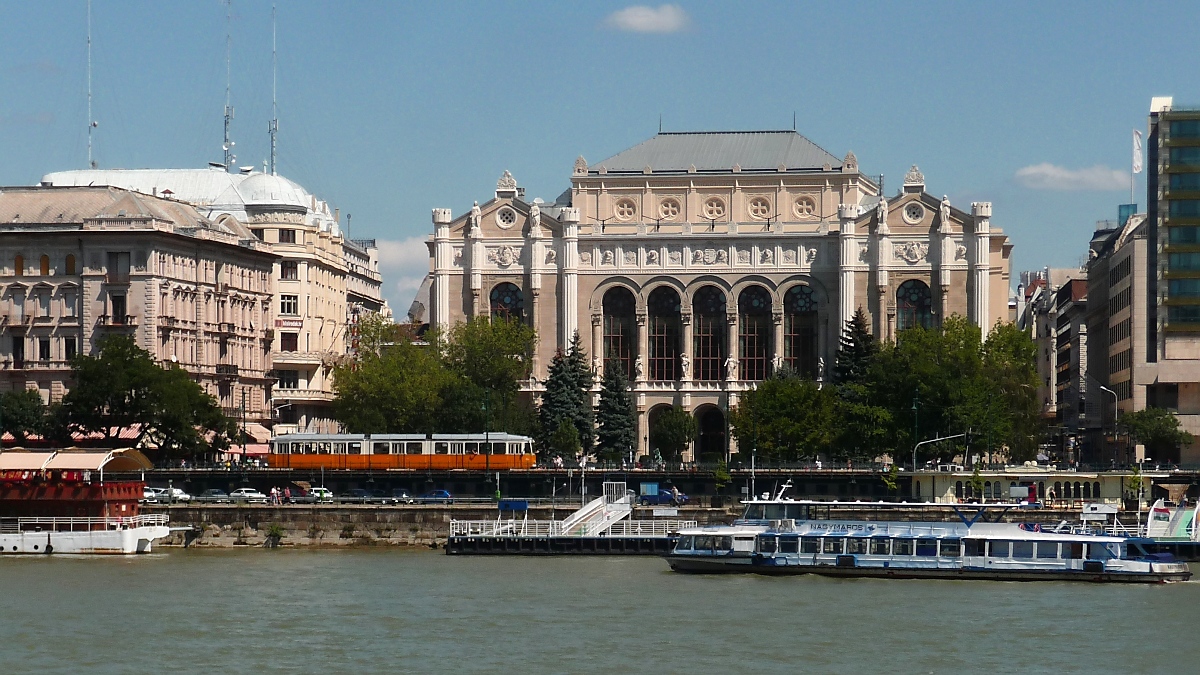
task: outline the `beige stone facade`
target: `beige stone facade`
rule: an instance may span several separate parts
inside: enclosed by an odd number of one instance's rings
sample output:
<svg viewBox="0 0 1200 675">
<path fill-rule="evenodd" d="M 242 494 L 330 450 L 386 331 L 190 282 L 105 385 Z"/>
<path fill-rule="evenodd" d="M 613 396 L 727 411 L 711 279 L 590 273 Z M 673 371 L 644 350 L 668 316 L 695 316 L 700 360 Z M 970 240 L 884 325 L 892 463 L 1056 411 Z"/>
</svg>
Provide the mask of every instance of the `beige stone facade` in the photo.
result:
<svg viewBox="0 0 1200 675">
<path fill-rule="evenodd" d="M 93 354 L 101 338 L 111 334 L 129 334 L 160 363 L 175 363 L 187 370 L 232 416 L 256 423 L 270 420 L 270 327 L 274 318 L 272 269 L 277 258 L 236 221 L 213 223 L 187 204 L 108 187 L 25 187 L 0 189 L 0 342 L 4 388 L 39 390 L 46 402 L 60 400 L 69 385 L 69 359 L 76 354 Z"/>
<path fill-rule="evenodd" d="M 701 426 L 696 456 L 721 457 L 733 447 L 727 440 L 725 414 L 742 393 L 785 364 L 818 381 L 829 377 L 842 327 L 858 307 L 865 310 L 878 337 L 891 340 L 900 329 L 916 325 L 933 326 L 954 313 L 987 327 L 1007 317 L 1010 244 L 1000 230 L 991 227 L 991 204 L 978 202 L 965 212 L 926 192 L 923 175 L 913 166 L 900 193 L 881 201 L 877 181 L 860 172 L 853 152 L 840 159 L 791 132 L 662 134 L 600 163 L 576 162 L 569 190 L 551 204 L 529 199 L 506 171 L 493 198 L 454 218 L 448 209 L 434 209 L 429 322 L 442 328 L 475 315 L 514 314 L 538 330 L 539 342 L 529 392 L 538 393 L 550 359 L 578 330 L 598 370 L 604 362 L 619 364 L 629 372 L 639 413 L 639 452 L 644 453 L 655 414 L 673 404 L 694 412 Z"/>
</svg>

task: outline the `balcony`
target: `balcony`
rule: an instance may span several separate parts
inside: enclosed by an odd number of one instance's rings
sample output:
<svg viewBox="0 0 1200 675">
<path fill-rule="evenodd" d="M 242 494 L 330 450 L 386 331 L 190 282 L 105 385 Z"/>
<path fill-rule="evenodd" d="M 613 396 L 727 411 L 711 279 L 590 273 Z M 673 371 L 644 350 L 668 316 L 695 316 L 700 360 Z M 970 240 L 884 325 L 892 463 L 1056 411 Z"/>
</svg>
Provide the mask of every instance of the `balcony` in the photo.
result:
<svg viewBox="0 0 1200 675">
<path fill-rule="evenodd" d="M 271 356 L 272 362 L 277 368 L 279 364 L 295 365 L 321 365 L 323 361 L 323 354 L 318 352 L 282 351 L 272 351 Z"/>
<path fill-rule="evenodd" d="M 239 366 L 235 364 L 216 364 L 215 368 L 216 376 L 221 379 L 236 379 L 239 375 Z"/>
<path fill-rule="evenodd" d="M 273 400 L 277 401 L 296 402 L 331 402 L 334 398 L 333 392 L 317 389 L 285 389 L 276 387 L 272 391 Z"/>
<path fill-rule="evenodd" d="M 215 324 L 211 324 L 213 327 L 212 332 L 219 335 L 230 336 L 236 334 L 236 324 L 229 322 L 219 322 Z"/>
<path fill-rule="evenodd" d="M 97 325 L 102 328 L 123 329 L 136 328 L 137 324 L 137 316 L 128 314 L 111 315 L 105 314 L 99 316 L 97 320 Z"/>
</svg>

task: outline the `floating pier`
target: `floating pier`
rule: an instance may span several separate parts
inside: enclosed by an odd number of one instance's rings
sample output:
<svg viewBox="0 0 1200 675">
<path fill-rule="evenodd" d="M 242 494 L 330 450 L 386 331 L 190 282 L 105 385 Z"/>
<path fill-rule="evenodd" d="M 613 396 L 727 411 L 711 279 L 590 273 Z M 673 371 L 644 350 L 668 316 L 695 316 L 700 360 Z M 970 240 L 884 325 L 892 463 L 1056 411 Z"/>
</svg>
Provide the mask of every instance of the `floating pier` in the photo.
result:
<svg viewBox="0 0 1200 675">
<path fill-rule="evenodd" d="M 589 502 L 563 520 L 529 520 L 526 500 L 500 500 L 498 517 L 493 520 L 452 520 L 450 534 L 445 547 L 447 554 L 486 555 L 662 555 L 670 551 L 676 534 L 681 528 L 696 527 L 696 521 L 671 519 L 635 520 L 630 518 L 636 497 L 623 482 L 604 482 L 603 495 Z"/>
</svg>

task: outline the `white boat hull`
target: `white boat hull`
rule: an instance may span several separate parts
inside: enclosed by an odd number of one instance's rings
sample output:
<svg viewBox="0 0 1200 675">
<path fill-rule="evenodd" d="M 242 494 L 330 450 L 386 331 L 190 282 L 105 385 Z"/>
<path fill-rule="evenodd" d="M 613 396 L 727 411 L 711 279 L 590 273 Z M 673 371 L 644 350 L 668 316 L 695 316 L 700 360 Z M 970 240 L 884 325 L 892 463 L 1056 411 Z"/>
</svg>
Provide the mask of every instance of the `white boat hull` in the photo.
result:
<svg viewBox="0 0 1200 675">
<path fill-rule="evenodd" d="M 141 524 L 131 527 L 74 531 L 49 529 L 12 532 L 0 532 L 0 556 L 27 554 L 41 555 L 52 554 L 105 554 L 126 555 L 151 552 L 154 542 L 170 535 L 170 528 L 164 524 Z"/>
</svg>

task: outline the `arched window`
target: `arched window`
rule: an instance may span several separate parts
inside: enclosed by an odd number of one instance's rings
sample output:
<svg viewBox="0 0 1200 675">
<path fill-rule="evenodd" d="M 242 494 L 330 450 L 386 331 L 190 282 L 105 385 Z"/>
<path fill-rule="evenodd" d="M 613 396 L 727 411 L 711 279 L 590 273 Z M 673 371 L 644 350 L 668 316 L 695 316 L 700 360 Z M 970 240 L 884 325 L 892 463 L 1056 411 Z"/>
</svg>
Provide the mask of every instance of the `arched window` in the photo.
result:
<svg viewBox="0 0 1200 675">
<path fill-rule="evenodd" d="M 790 289 L 785 296 L 784 303 L 785 318 L 784 337 L 784 361 L 789 368 L 809 378 L 815 378 L 817 367 L 817 300 L 811 286 L 801 285 Z"/>
<path fill-rule="evenodd" d="M 635 376 L 633 369 L 636 338 L 635 325 L 635 300 L 631 291 L 623 287 L 614 287 L 606 292 L 603 297 L 604 341 L 604 352 L 605 366 L 610 367 L 615 364 L 623 368 L 628 378 L 632 380 Z"/>
<path fill-rule="evenodd" d="M 1091 490 L 1091 482 L 1083 482 L 1083 499 L 1089 499 L 1092 497 Z"/>
<path fill-rule="evenodd" d="M 681 307 L 679 295 L 674 289 L 665 286 L 654 289 L 648 297 L 649 343 L 649 380 L 673 381 L 679 378 L 678 366 L 681 334 Z"/>
<path fill-rule="evenodd" d="M 50 259 L 48 255 L 42 255 L 40 259 L 40 265 L 39 274 L 42 276 L 49 276 L 50 272 Z"/>
<path fill-rule="evenodd" d="M 772 327 L 770 319 L 771 309 L 771 299 L 767 290 L 759 286 L 750 286 L 741 292 L 738 300 L 739 322 L 739 369 L 738 378 L 742 380 L 756 381 L 765 379 L 767 375 L 767 367 L 770 360 Z"/>
<path fill-rule="evenodd" d="M 24 259 L 22 255 L 19 254 L 15 256 L 14 263 L 15 276 L 24 276 Z"/>
<path fill-rule="evenodd" d="M 962 481 L 956 481 L 955 490 L 955 494 L 956 498 L 960 499 L 964 499 L 964 486 Z"/>
<path fill-rule="evenodd" d="M 1100 490 L 1100 483 L 1096 481 L 1093 485 L 1093 489 L 1092 493 L 1094 499 L 1099 499 L 1101 495 Z"/>
<path fill-rule="evenodd" d="M 72 254 L 67 254 L 65 262 L 65 274 L 70 275 L 76 275 L 76 257 Z"/>
<path fill-rule="evenodd" d="M 991 498 L 992 494 L 992 485 L 991 481 L 985 481 L 983 488 L 983 496 L 984 500 Z"/>
<path fill-rule="evenodd" d="M 698 413 L 698 434 L 696 450 L 700 461 L 715 462 L 725 459 L 726 449 L 726 423 L 725 418 L 721 410 L 715 406 L 707 406 Z"/>
<path fill-rule="evenodd" d="M 713 286 L 704 286 L 693 296 L 693 359 L 696 381 L 717 381 L 725 378 L 724 362 L 726 358 L 726 297 L 723 291 Z"/>
<path fill-rule="evenodd" d="M 906 281 L 900 286 L 897 292 L 897 331 L 918 327 L 919 326 L 928 329 L 933 327 L 932 300 L 929 288 L 925 283 L 915 279 Z"/>
<path fill-rule="evenodd" d="M 490 293 L 490 315 L 494 318 L 499 317 L 524 322 L 523 308 L 523 294 L 520 288 L 508 281 L 495 286 Z"/>
</svg>

